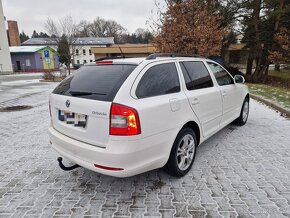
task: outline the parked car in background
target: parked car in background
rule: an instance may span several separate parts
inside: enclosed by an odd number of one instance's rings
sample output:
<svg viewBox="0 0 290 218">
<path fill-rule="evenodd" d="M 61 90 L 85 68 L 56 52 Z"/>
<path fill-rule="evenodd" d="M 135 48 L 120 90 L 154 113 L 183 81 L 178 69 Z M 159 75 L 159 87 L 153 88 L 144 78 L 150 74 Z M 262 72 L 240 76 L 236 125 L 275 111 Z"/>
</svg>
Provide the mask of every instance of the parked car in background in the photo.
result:
<svg viewBox="0 0 290 218">
<path fill-rule="evenodd" d="M 247 122 L 249 111 L 249 94 L 248 89 L 244 84 L 244 79 L 240 74 L 233 77 L 219 64 L 209 59 L 179 56 L 159 57 L 159 55 L 152 55 L 146 58 L 138 58 L 107 60 L 87 64 L 61 82 L 50 95 L 51 126 L 49 128 L 49 136 L 53 147 L 60 155 L 85 168 L 104 174 L 119 177 L 131 176 L 162 167 L 170 174 L 180 177 L 185 175 L 191 168 L 195 158 L 197 146 L 226 126 L 234 121 L 239 125 L 243 125 Z"/>
</svg>

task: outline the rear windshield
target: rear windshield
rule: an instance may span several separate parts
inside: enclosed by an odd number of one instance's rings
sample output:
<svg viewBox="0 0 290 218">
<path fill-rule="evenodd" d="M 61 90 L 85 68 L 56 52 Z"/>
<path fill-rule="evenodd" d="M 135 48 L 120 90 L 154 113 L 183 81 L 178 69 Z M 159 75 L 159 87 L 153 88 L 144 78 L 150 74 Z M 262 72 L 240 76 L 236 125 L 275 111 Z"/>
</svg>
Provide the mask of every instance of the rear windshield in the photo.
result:
<svg viewBox="0 0 290 218">
<path fill-rule="evenodd" d="M 53 93 L 56 94 L 96 100 L 107 101 L 113 101 L 114 98 L 120 87 L 130 74 L 136 67 L 136 65 L 98 65 L 94 66 L 84 66 L 61 82 L 54 90 Z"/>
</svg>

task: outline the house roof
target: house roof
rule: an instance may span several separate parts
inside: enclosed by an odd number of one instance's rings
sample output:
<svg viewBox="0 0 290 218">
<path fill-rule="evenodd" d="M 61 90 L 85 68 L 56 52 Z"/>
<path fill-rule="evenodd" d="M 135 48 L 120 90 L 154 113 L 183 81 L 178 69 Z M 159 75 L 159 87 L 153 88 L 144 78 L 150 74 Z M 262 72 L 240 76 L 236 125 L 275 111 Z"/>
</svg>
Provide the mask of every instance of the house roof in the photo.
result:
<svg viewBox="0 0 290 218">
<path fill-rule="evenodd" d="M 77 38 L 74 43 L 76 45 L 110 45 L 114 44 L 114 37 L 79 37 L 81 38 Z M 36 45 L 57 45 L 57 41 L 55 39 L 51 38 L 31 38 L 22 43 L 23 46 Z"/>
<path fill-rule="evenodd" d="M 117 53 L 121 53 L 121 51 L 126 54 L 147 54 L 156 52 L 156 48 L 151 44 L 122 44 L 120 45 L 115 45 L 108 47 L 93 47 L 91 48 L 92 52 L 98 54 Z M 121 50 L 120 49 L 121 47 Z"/>
<path fill-rule="evenodd" d="M 13 47 L 9 47 L 10 51 L 10 53 L 34 53 L 41 50 L 45 48 L 47 48 L 52 49 L 47 46 L 11 46 Z"/>
<path fill-rule="evenodd" d="M 57 43 L 54 39 L 50 38 L 31 38 L 22 43 L 22 45 L 26 46 L 33 45 L 57 45 Z"/>
<path fill-rule="evenodd" d="M 77 38 L 77 40 L 75 42 L 76 45 L 110 45 L 114 44 L 114 37 L 80 37 L 82 38 Z"/>
</svg>

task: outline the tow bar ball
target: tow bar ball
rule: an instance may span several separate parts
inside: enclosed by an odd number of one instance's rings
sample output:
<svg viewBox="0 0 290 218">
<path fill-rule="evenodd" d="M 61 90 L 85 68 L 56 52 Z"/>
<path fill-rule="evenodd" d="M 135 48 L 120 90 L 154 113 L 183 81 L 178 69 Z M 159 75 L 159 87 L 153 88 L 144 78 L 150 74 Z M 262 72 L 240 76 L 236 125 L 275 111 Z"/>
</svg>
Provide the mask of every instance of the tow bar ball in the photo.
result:
<svg viewBox="0 0 290 218">
<path fill-rule="evenodd" d="M 59 163 L 60 168 L 65 171 L 70 171 L 75 169 L 79 167 L 80 167 L 80 166 L 76 164 L 68 167 L 64 166 L 63 161 L 62 163 L 63 159 L 62 157 L 58 157 L 57 160 Z"/>
</svg>

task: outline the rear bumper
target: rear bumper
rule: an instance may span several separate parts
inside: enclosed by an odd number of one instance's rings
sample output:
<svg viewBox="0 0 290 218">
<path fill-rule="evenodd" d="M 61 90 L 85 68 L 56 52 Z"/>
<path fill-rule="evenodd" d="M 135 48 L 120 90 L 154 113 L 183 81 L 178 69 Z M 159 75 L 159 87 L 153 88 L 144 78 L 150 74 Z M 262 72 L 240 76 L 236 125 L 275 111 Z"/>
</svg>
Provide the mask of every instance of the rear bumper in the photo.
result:
<svg viewBox="0 0 290 218">
<path fill-rule="evenodd" d="M 60 133 L 50 126 L 49 131 L 49 136 L 52 143 L 52 147 L 62 156 L 83 167 L 99 173 L 117 177 L 126 177 L 138 174 L 164 166 L 167 161 L 168 160 L 172 145 L 177 134 L 178 130 L 172 130 L 149 137 L 133 141 L 116 141 L 110 140 L 106 148 L 102 148 L 91 145 L 75 140 Z M 124 170 L 117 171 L 107 170 L 95 167 L 94 164 L 116 168 L 121 168 Z"/>
</svg>

